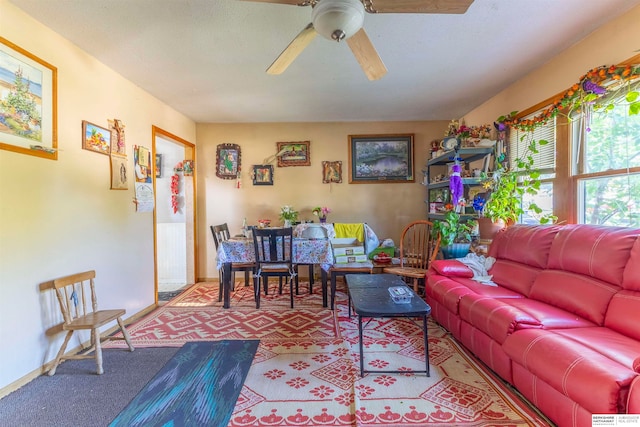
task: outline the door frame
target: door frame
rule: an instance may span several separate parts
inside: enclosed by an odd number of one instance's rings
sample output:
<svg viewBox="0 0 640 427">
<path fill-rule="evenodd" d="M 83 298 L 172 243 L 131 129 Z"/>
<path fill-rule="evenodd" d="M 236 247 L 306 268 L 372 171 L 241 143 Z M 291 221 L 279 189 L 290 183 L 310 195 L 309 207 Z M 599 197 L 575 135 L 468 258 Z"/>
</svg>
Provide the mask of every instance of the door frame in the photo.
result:
<svg viewBox="0 0 640 427">
<path fill-rule="evenodd" d="M 185 155 L 184 159 L 193 160 L 194 165 L 196 165 L 196 145 L 159 127 L 152 125 L 152 159 L 155 163 L 156 147 L 156 141 L 157 137 L 162 137 L 183 146 Z M 194 166 L 193 173 L 191 177 L 192 181 L 193 195 L 192 199 L 193 225 L 193 261 L 193 277 L 194 283 L 197 282 L 198 263 L 197 204 L 197 190 L 196 186 L 197 182 L 196 175 L 198 169 Z M 157 215 L 155 207 L 153 213 L 153 232 L 154 254 L 154 292 L 155 304 L 158 305 L 158 283 L 157 226 Z M 154 206 L 157 206 L 156 193 L 156 178 L 154 172 L 153 176 Z M 189 256 L 186 261 L 189 262 Z"/>
</svg>

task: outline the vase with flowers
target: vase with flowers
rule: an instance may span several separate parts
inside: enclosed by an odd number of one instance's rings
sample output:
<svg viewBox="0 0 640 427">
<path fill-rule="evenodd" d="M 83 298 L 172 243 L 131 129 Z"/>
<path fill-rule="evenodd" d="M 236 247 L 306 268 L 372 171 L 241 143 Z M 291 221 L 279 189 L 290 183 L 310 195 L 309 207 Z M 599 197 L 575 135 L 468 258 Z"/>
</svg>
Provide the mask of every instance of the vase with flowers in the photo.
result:
<svg viewBox="0 0 640 427">
<path fill-rule="evenodd" d="M 291 227 L 293 223 L 297 220 L 298 216 L 298 212 L 290 205 L 286 205 L 281 208 L 280 218 L 284 223 L 284 227 Z"/>
<path fill-rule="evenodd" d="M 318 207 L 320 206 L 316 207 L 312 210 L 313 215 L 318 216 L 320 223 L 326 223 L 327 219 L 327 215 L 331 212 L 331 209 L 327 207 Z"/>
</svg>

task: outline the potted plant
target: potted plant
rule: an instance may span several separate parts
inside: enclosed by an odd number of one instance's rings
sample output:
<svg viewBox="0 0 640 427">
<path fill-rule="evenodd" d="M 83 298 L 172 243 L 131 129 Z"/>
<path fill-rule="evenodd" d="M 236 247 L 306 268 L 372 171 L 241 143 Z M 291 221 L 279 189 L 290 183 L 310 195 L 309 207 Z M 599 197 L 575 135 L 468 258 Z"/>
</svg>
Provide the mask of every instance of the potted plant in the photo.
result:
<svg viewBox="0 0 640 427">
<path fill-rule="evenodd" d="M 326 223 L 327 217 L 327 216 L 331 211 L 331 209 L 327 207 L 318 207 L 320 206 L 316 207 L 312 210 L 312 214 L 319 217 L 320 223 Z"/>
<path fill-rule="evenodd" d="M 291 205 L 286 205 L 281 208 L 280 218 L 284 223 L 284 227 L 291 227 L 298 217 L 298 213 Z"/>
<path fill-rule="evenodd" d="M 464 257 L 469 251 L 471 240 L 471 232 L 474 225 L 473 221 L 461 222 L 460 215 L 454 211 L 448 211 L 443 220 L 435 220 L 432 227 L 432 234 L 434 238 L 440 237 L 440 249 L 444 259 Z"/>
</svg>

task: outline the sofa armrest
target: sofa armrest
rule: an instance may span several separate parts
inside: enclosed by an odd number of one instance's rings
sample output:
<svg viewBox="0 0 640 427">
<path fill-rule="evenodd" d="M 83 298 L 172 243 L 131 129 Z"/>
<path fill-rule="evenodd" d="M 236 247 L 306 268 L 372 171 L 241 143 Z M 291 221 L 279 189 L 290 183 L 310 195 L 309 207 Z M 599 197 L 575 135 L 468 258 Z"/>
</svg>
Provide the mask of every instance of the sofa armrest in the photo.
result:
<svg viewBox="0 0 640 427">
<path fill-rule="evenodd" d="M 454 277 L 473 278 L 474 274 L 472 270 L 467 266 L 459 261 L 452 259 L 448 260 L 435 260 L 431 262 L 431 268 L 437 272 L 440 275 L 447 277 Z"/>
</svg>

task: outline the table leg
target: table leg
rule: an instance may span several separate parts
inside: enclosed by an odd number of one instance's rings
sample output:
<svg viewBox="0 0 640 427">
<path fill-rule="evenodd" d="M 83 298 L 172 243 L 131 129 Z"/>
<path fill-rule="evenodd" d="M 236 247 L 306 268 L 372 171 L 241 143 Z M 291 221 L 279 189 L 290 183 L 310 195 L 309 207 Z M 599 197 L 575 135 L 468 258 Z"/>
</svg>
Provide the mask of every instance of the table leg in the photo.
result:
<svg viewBox="0 0 640 427">
<path fill-rule="evenodd" d="M 321 267 L 321 273 L 322 289 L 323 307 L 326 308 L 328 303 L 327 298 L 327 272 L 323 269 Z"/>
<path fill-rule="evenodd" d="M 423 331 L 424 341 L 425 351 L 426 369 L 426 373 L 427 377 L 430 377 L 430 373 L 429 352 L 428 346 L 427 325 L 427 315 L 423 315 Z"/>
<path fill-rule="evenodd" d="M 231 277 L 231 267 L 232 263 L 226 261 L 223 265 L 223 275 L 222 273 L 223 281 L 222 285 L 223 287 L 223 299 L 224 297 L 223 308 L 228 309 L 230 306 L 230 299 Z"/>
<path fill-rule="evenodd" d="M 362 316 L 358 315 L 358 321 L 359 337 L 359 341 L 360 363 L 360 374 L 363 378 L 364 368 L 363 345 L 363 331 L 362 320 Z"/>
</svg>

